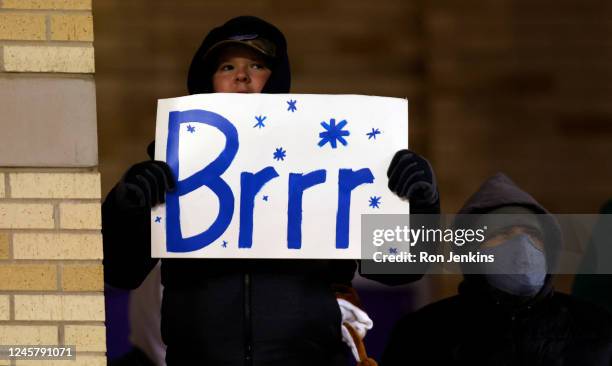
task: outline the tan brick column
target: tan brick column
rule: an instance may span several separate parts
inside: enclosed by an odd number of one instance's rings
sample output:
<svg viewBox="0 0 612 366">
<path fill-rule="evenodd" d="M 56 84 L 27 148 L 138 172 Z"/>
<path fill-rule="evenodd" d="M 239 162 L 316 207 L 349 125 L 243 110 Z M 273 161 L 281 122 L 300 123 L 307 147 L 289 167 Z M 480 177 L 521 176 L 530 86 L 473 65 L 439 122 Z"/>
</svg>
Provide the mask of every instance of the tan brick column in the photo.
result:
<svg viewBox="0 0 612 366">
<path fill-rule="evenodd" d="M 106 365 L 101 235 L 100 230 L 100 179 L 98 171 L 94 70 L 93 25 L 90 0 L 0 0 L 0 345 L 77 345 L 77 361 L 0 361 L 0 365 Z"/>
</svg>

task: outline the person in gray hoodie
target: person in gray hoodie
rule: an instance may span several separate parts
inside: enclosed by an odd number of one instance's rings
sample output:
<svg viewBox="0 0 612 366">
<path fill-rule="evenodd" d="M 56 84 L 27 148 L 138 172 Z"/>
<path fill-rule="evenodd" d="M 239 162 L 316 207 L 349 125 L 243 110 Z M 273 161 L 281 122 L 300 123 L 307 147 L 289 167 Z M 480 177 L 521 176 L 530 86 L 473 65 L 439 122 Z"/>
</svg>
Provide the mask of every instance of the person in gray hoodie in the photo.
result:
<svg viewBox="0 0 612 366">
<path fill-rule="evenodd" d="M 557 254 L 562 244 L 562 236 L 556 219 L 532 197 L 521 189 L 503 174 L 497 174 L 485 182 L 459 212 L 468 215 L 456 218 L 455 227 L 467 224 L 473 227 L 500 221 L 494 219 L 495 214 L 512 214 L 523 221 L 499 225 L 493 232 L 485 234 L 485 241 L 479 251 L 484 254 L 494 254 L 498 263 L 513 263 L 514 268 L 506 271 L 497 264 L 482 264 L 480 274 L 475 274 L 474 267 L 467 271 L 468 267 L 462 266 L 465 274 L 457 295 L 434 303 L 406 316 L 397 323 L 382 359 L 382 366 L 411 365 L 612 365 L 612 316 L 604 309 L 553 289 L 551 273 L 558 259 Z"/>
</svg>

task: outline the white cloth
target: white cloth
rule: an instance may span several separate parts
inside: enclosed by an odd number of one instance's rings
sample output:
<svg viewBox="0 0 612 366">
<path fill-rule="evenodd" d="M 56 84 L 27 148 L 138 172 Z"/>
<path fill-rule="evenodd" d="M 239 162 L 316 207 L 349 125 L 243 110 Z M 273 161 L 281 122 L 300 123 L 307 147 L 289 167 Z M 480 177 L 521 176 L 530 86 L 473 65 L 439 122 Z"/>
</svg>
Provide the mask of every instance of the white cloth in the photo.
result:
<svg viewBox="0 0 612 366">
<path fill-rule="evenodd" d="M 342 325 L 341 327 L 343 342 L 347 344 L 351 350 L 355 358 L 358 362 L 360 361 L 358 351 L 355 343 L 344 323 L 348 323 L 357 333 L 362 340 L 364 338 L 368 330 L 372 329 L 373 325 L 373 322 L 369 316 L 362 310 L 346 300 L 338 298 L 337 300 L 342 314 Z"/>
</svg>

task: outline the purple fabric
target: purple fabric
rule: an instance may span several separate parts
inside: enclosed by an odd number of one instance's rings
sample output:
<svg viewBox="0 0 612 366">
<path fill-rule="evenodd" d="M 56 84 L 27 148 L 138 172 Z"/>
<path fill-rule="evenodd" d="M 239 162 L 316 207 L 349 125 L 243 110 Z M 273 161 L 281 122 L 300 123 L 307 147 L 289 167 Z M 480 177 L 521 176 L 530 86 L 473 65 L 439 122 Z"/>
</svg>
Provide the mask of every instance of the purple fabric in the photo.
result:
<svg viewBox="0 0 612 366">
<path fill-rule="evenodd" d="M 404 315 L 415 310 L 415 295 L 413 290 L 409 287 L 402 286 L 392 290 L 384 289 L 357 289 L 359 295 L 365 309 L 374 322 L 374 327 L 367 334 L 364 340 L 368 356 L 376 360 L 380 361 L 395 323 Z"/>
<path fill-rule="evenodd" d="M 130 332 L 128 314 L 128 304 L 130 291 L 114 288 L 105 284 L 105 304 L 106 326 L 107 358 L 112 360 L 128 352 L 132 347 L 129 341 L 129 334 Z"/>
</svg>

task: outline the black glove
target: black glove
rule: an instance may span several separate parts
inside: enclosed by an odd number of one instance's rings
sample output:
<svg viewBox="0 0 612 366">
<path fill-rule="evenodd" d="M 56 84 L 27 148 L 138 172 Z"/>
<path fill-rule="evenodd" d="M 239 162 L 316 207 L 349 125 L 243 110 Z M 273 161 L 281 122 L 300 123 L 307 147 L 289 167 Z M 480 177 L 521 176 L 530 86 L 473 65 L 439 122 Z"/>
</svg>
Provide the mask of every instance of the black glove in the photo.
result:
<svg viewBox="0 0 612 366">
<path fill-rule="evenodd" d="M 117 197 L 121 206 L 142 206 L 153 207 L 158 204 L 165 202 L 165 196 L 166 192 L 175 190 L 176 185 L 175 180 L 169 166 L 163 161 L 150 160 L 133 165 L 126 173 L 117 187 Z"/>
<path fill-rule="evenodd" d="M 439 195 L 435 175 L 429 162 L 419 155 L 409 150 L 401 150 L 396 153 L 391 162 L 387 172 L 389 180 L 388 185 L 389 189 L 400 197 L 407 198 L 413 207 L 419 211 L 425 211 L 429 212 L 439 210 Z"/>
</svg>

